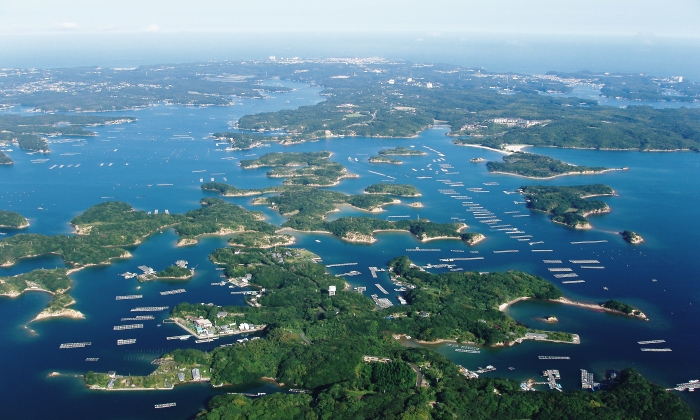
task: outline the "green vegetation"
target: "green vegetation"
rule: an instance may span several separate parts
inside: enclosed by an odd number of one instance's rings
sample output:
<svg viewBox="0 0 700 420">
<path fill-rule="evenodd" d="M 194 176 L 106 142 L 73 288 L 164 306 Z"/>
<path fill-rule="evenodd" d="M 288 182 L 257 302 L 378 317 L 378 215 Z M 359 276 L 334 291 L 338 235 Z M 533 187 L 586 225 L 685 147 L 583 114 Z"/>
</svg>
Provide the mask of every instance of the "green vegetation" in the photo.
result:
<svg viewBox="0 0 700 420">
<path fill-rule="evenodd" d="M 18 213 L 4 210 L 0 210 L 0 228 L 23 228 L 28 226 L 28 220 L 24 217 Z"/>
<path fill-rule="evenodd" d="M 274 142 L 279 141 L 280 137 L 278 136 L 268 136 L 234 132 L 216 132 L 218 133 L 213 133 L 211 137 L 218 142 L 228 142 L 229 144 L 227 150 L 249 150 L 256 147 L 261 147 L 267 142 Z"/>
<path fill-rule="evenodd" d="M 643 238 L 637 233 L 632 231 L 626 230 L 621 233 L 621 234 L 624 240 L 629 243 L 634 244 L 638 244 L 642 242 L 643 242 Z"/>
<path fill-rule="evenodd" d="M 621 312 L 628 315 L 632 315 L 640 312 L 639 310 L 628 304 L 619 301 L 613 300 L 607 300 L 602 306 L 606 308 L 614 311 Z"/>
<path fill-rule="evenodd" d="M 277 246 L 283 246 L 292 244 L 294 241 L 294 237 L 286 234 L 270 234 L 258 232 L 242 232 L 244 233 L 237 234 L 228 241 L 229 245 L 241 247 L 260 248 L 269 248 Z"/>
<path fill-rule="evenodd" d="M 9 157 L 2 151 L 0 151 L 0 165 L 8 165 L 13 164 L 13 160 Z"/>
<path fill-rule="evenodd" d="M 20 148 L 32 151 L 45 152 L 49 151 L 45 137 L 61 136 L 94 136 L 96 133 L 85 130 L 82 126 L 92 126 L 121 123 L 133 121 L 133 118 L 92 116 L 82 115 L 51 115 L 47 114 L 28 116 L 6 114 L 0 116 L 0 141 L 16 143 Z"/>
<path fill-rule="evenodd" d="M 54 296 L 42 312 L 57 313 L 71 305 L 76 301 L 67 293 L 71 286 L 71 281 L 67 274 L 67 270 L 62 268 L 49 270 L 41 269 L 34 270 L 26 273 L 11 277 L 0 277 L 0 295 L 15 297 L 26 291 L 37 290 L 48 292 Z"/>
<path fill-rule="evenodd" d="M 363 191 L 368 194 L 376 194 L 393 195 L 407 197 L 415 197 L 422 196 L 418 190 L 415 186 L 408 184 L 400 184 L 378 183 L 369 186 Z"/>
<path fill-rule="evenodd" d="M 590 228 L 590 224 L 586 218 L 588 214 L 609 212 L 610 208 L 605 202 L 597 200 L 584 200 L 588 197 L 614 195 L 614 191 L 611 187 L 601 184 L 591 184 L 576 186 L 524 186 L 520 188 L 530 209 L 541 211 L 552 215 L 552 221 L 576 228 Z"/>
<path fill-rule="evenodd" d="M 322 164 L 333 154 L 328 151 L 320 151 L 318 152 L 278 152 L 265 154 L 259 158 L 252 160 L 242 160 L 240 164 L 242 168 L 247 169 L 262 167 L 298 166 L 310 166 Z"/>
<path fill-rule="evenodd" d="M 518 152 L 504 156 L 502 162 L 491 161 L 487 162 L 488 171 L 512 174 L 525 177 L 544 178 L 550 178 L 558 175 L 575 174 L 599 173 L 609 168 L 601 167 L 591 167 L 571 165 L 550 157 L 529 153 Z"/>
<path fill-rule="evenodd" d="M 372 163 L 381 163 L 398 164 L 402 164 L 403 162 L 399 160 L 390 158 L 383 156 L 373 156 L 369 158 L 369 162 Z"/>
<path fill-rule="evenodd" d="M 393 156 L 391 155 L 400 156 L 413 156 L 426 155 L 427 153 L 423 151 L 404 147 L 399 145 L 398 147 L 391 149 L 383 149 L 378 152 L 379 155 L 386 156 Z"/>
<path fill-rule="evenodd" d="M 262 213 L 249 211 L 240 206 L 226 202 L 219 198 L 206 198 L 201 201 L 202 208 L 190 211 L 178 217 L 177 223 L 174 227 L 177 233 L 184 239 L 192 239 L 202 235 L 240 232 L 245 231 L 254 231 L 264 233 L 274 233 L 276 227 L 264 221 Z"/>
<path fill-rule="evenodd" d="M 458 336 L 494 343 L 529 331 L 496 309 L 496 305 L 520 294 L 547 299 L 561 296 L 556 287 L 539 278 L 514 272 L 483 275 L 472 273 L 429 274 L 415 269 L 406 257 L 398 258 L 390 264 L 394 273 L 417 286 L 411 293 L 410 305 L 378 311 L 367 296 L 342 290 L 343 280 L 324 273 L 324 267 L 311 262 L 302 250 L 283 249 L 276 252 L 245 248 L 241 253 L 225 247 L 215 251 L 211 257 L 214 262 L 225 265 L 228 273 L 251 274 L 250 286 L 267 289 L 260 306 L 220 306 L 183 303 L 173 308 L 172 317 L 203 317 L 218 325 L 242 322 L 267 325 L 265 337 L 204 353 L 197 350 L 179 350 L 164 356 L 163 362 L 152 375 L 135 377 L 116 376 L 113 387 L 168 388 L 177 383 L 176 374 L 198 368 L 213 385 L 246 383 L 264 377 L 274 378 L 287 386 L 308 389 L 313 394 L 274 394 L 254 399 L 232 394 L 213 397 L 207 412 L 199 415 L 205 419 L 239 418 L 243 419 L 402 418 L 471 418 L 475 416 L 497 418 L 635 418 L 692 418 L 692 412 L 678 397 L 650 384 L 634 370 L 624 370 L 620 381 L 608 392 L 522 392 L 516 381 L 487 378 L 468 380 L 460 374 L 458 366 L 436 352 L 422 348 L 404 348 L 391 334 L 422 334 L 426 337 L 450 338 Z M 97 389 L 104 389 L 111 379 L 104 374 L 87 372 L 86 383 Z M 389 363 L 365 363 L 362 356 L 373 356 L 391 359 Z M 425 387 L 415 387 L 417 369 L 421 370 Z M 336 296 L 327 296 L 328 285 L 337 285 Z M 566 333 L 552 333 L 551 339 L 567 338 Z"/>
<path fill-rule="evenodd" d="M 339 163 L 327 161 L 332 154 L 326 151 L 319 152 L 303 152 L 299 153 L 291 152 L 269 153 L 255 160 L 244 160 L 240 162 L 242 168 L 247 169 L 262 167 L 275 167 L 267 173 L 267 177 L 278 178 L 288 178 L 284 181 L 284 185 L 325 186 L 336 185 L 343 178 L 354 176 L 347 173 L 347 169 Z M 288 168 L 300 166 L 302 168 Z"/>
<path fill-rule="evenodd" d="M 193 270 L 185 267 L 181 267 L 176 265 L 172 265 L 163 270 L 156 273 L 155 275 L 157 278 L 164 279 L 168 278 L 177 279 L 187 279 L 193 277 Z"/>
</svg>

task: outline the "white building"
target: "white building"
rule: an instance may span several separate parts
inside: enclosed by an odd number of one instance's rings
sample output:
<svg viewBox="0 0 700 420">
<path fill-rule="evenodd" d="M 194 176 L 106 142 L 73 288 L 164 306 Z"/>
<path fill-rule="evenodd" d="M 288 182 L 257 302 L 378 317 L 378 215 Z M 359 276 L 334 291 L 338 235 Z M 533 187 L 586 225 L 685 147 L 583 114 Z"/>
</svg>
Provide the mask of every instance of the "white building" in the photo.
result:
<svg viewBox="0 0 700 420">
<path fill-rule="evenodd" d="M 330 285 L 328 291 L 329 289 L 329 296 L 334 296 L 336 293 L 336 286 L 332 285 Z"/>
</svg>

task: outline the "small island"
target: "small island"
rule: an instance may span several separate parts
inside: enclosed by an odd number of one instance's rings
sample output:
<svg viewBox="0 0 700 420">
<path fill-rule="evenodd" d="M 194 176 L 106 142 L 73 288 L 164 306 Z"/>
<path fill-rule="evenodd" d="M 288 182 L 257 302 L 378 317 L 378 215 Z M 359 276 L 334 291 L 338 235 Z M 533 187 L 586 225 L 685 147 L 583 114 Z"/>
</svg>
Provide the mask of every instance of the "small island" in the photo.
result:
<svg viewBox="0 0 700 420">
<path fill-rule="evenodd" d="M 465 233 L 461 234 L 460 238 L 466 243 L 469 245 L 475 245 L 480 242 L 486 239 L 486 238 L 483 234 L 470 232 L 471 233 Z"/>
<path fill-rule="evenodd" d="M 486 161 L 484 160 L 486 159 L 479 157 L 475 157 L 477 158 L 471 158 L 470 161 L 472 163 L 478 163 Z"/>
<path fill-rule="evenodd" d="M 524 195 L 528 208 L 550 214 L 553 222 L 561 224 L 577 229 L 590 229 L 591 225 L 586 217 L 591 214 L 597 214 L 610 212 L 610 208 L 605 202 L 597 200 L 586 200 L 586 198 L 602 196 L 611 196 L 615 194 L 612 188 L 603 184 L 591 184 L 576 186 L 523 186 L 520 190 Z"/>
<path fill-rule="evenodd" d="M 638 318 L 648 321 L 649 320 L 644 313 L 630 305 L 616 300 L 608 300 L 601 306 L 607 310 Z"/>
<path fill-rule="evenodd" d="M 211 135 L 211 138 L 218 142 L 229 143 L 225 151 L 230 151 L 249 150 L 258 147 L 262 147 L 267 142 L 278 141 L 278 137 L 272 136 L 265 136 L 257 134 L 253 134 L 232 132 L 216 132 Z"/>
<path fill-rule="evenodd" d="M 392 149 L 383 149 L 378 152 L 379 155 L 386 156 L 420 156 L 428 154 L 421 150 L 407 148 L 402 146 L 397 147 Z"/>
<path fill-rule="evenodd" d="M 13 164 L 13 160 L 9 157 L 2 151 L 0 151 L 0 165 L 9 165 Z"/>
<path fill-rule="evenodd" d="M 392 195 L 400 196 L 405 197 L 420 197 L 421 195 L 417 188 L 415 186 L 408 184 L 400 184 L 378 183 L 369 186 L 365 188 L 364 192 L 367 194 Z"/>
<path fill-rule="evenodd" d="M 627 242 L 631 244 L 639 244 L 645 241 L 644 240 L 638 233 L 632 231 L 626 230 L 622 232 L 621 233 L 623 239 Z"/>
<path fill-rule="evenodd" d="M 0 210 L 0 228 L 9 228 L 22 229 L 28 227 L 29 223 L 27 219 L 18 213 L 5 210 Z"/>
<path fill-rule="evenodd" d="M 403 162 L 399 160 L 390 158 L 383 156 L 373 156 L 369 158 L 369 162 L 372 163 L 379 163 L 398 164 L 402 164 Z"/>
<path fill-rule="evenodd" d="M 312 187 L 325 187 L 337 185 L 341 179 L 358 177 L 354 174 L 350 174 L 344 166 L 336 162 L 329 162 L 328 159 L 333 153 L 326 151 L 318 152 L 286 152 L 268 153 L 255 160 L 244 160 L 239 163 L 243 169 L 253 169 L 263 167 L 275 167 L 266 174 L 271 178 L 285 178 L 284 185 L 300 185 Z"/>
<path fill-rule="evenodd" d="M 557 176 L 568 175 L 591 174 L 600 174 L 614 169 L 602 167 L 594 167 L 578 166 L 566 163 L 550 157 L 524 152 L 516 152 L 503 157 L 503 162 L 499 162 L 493 161 L 487 162 L 487 167 L 490 172 L 507 174 L 530 178 L 551 178 Z"/>
</svg>

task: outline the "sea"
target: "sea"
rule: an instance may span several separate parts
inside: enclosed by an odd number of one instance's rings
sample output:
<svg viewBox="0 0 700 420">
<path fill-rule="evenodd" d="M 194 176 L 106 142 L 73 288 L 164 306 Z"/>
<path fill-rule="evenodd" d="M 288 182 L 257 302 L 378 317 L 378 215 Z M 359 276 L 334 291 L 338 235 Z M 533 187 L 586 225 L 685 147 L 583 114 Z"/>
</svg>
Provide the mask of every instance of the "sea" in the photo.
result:
<svg viewBox="0 0 700 420">
<path fill-rule="evenodd" d="M 581 345 L 531 342 L 504 348 L 481 348 L 478 353 L 462 353 L 445 344 L 428 346 L 471 370 L 491 364 L 498 369 L 484 375 L 519 380 L 538 379 L 544 369 L 560 369 L 563 390 L 580 389 L 580 369 L 590 370 L 600 380 L 608 369 L 636 368 L 650 380 L 665 387 L 700 378 L 700 336 L 696 333 L 700 310 L 700 261 L 697 257 L 700 196 L 700 154 L 689 152 L 602 151 L 528 147 L 526 151 L 543 154 L 574 164 L 622 168 L 629 170 L 535 180 L 488 172 L 484 163 L 470 163 L 470 158 L 499 159 L 504 155 L 492 150 L 453 145 L 445 127 L 436 126 L 410 139 L 332 138 L 291 146 L 272 145 L 247 151 L 226 151 L 208 136 L 213 132 L 228 130 L 242 115 L 314 104 L 322 100 L 319 87 L 274 80 L 294 90 L 266 99 L 240 99 L 231 107 L 197 107 L 156 105 L 140 110 L 109 113 L 138 118 L 132 123 L 94 128 L 97 137 L 51 139 L 49 155 L 28 154 L 17 148 L 8 153 L 16 164 L 0 167 L 0 208 L 22 213 L 32 224 L 21 233 L 73 234 L 69 221 L 93 205 L 107 201 L 124 201 L 138 210 L 179 213 L 198 208 L 201 198 L 219 196 L 199 189 L 202 182 L 214 180 L 245 189 L 279 184 L 282 180 L 266 178 L 266 169 L 242 170 L 237 162 L 272 152 L 333 151 L 332 159 L 360 177 L 343 180 L 334 190 L 356 195 L 377 181 L 414 184 L 422 194 L 372 214 L 346 207 L 328 217 L 368 216 L 386 219 L 427 219 L 436 222 L 464 221 L 472 232 L 483 233 L 487 239 L 473 247 L 452 239 L 421 242 L 408 233 L 378 232 L 376 244 L 352 244 L 325 233 L 293 233 L 299 246 L 321 255 L 324 265 L 354 262 L 361 275 L 346 278 L 352 287 L 365 286 L 367 295 L 378 293 L 377 283 L 389 292 L 386 296 L 399 307 L 398 294 L 385 271 L 372 278 L 368 266 L 382 267 L 395 256 L 408 255 L 417 265 L 440 264 L 442 259 L 459 258 L 451 269 L 485 272 L 519 270 L 544 277 L 558 286 L 569 299 L 597 304 L 613 298 L 639 307 L 651 321 L 550 302 L 524 301 L 508 307 L 507 314 L 530 327 L 578 333 Z M 46 293 L 28 292 L 17 298 L 0 298 L 0 352 L 3 356 L 3 417 L 68 419 L 99 416 L 104 419 L 187 419 L 203 409 L 213 396 L 228 392 L 287 392 L 265 381 L 216 389 L 205 383 L 185 385 L 166 391 L 90 391 L 81 377 L 87 370 L 144 376 L 156 368 L 150 363 L 164 353 L 181 347 L 208 350 L 238 337 L 200 344 L 165 339 L 183 333 L 175 325 L 164 323 L 169 310 L 162 310 L 139 330 L 113 331 L 123 317 L 134 317 L 134 306 L 173 306 L 182 301 L 233 305 L 244 303 L 228 289 L 210 285 L 222 278 L 207 256 L 215 249 L 226 246 L 226 237 L 203 237 L 196 246 L 176 247 L 177 234 L 168 229 L 129 249 L 133 257 L 104 266 L 90 267 L 72 274 L 75 308 L 85 314 L 85 320 L 57 319 L 30 322 L 51 298 Z M 613 210 L 608 214 L 590 216 L 591 230 L 576 230 L 552 223 L 545 215 L 528 211 L 517 189 L 525 185 L 575 185 L 601 182 L 614 188 L 616 195 L 602 198 Z M 160 270 L 182 259 L 197 269 L 192 280 L 140 282 L 118 276 L 143 264 Z M 425 151 L 425 156 L 401 157 L 403 165 L 371 164 L 367 159 L 382 149 L 398 146 Z M 0 271 L 0 277 L 65 265 L 59 257 L 28 258 Z M 516 234 L 490 227 L 468 209 L 478 206 L 496 215 L 502 225 L 519 228 Z M 252 205 L 252 197 L 224 199 L 264 213 L 269 222 L 280 225 L 286 219 L 271 209 Z M 628 245 L 618 233 L 630 229 L 645 237 L 642 245 Z M 572 268 L 575 278 L 556 278 L 550 267 Z M 92 342 L 85 348 L 59 349 L 61 343 Z M 699 412 L 700 402 L 695 394 L 682 395 Z M 142 300 L 115 300 L 117 295 L 143 294 Z M 641 347 L 668 347 L 672 352 L 641 352 Z M 187 292 L 163 297 L 159 292 L 181 288 Z M 134 345 L 117 346 L 117 339 L 137 339 Z M 538 356 L 567 356 L 569 360 L 540 360 Z M 349 267 L 328 267 L 331 274 L 345 273 Z M 560 321 L 550 325 L 538 319 L 553 315 Z M 639 345 L 644 340 L 666 340 L 662 345 Z M 155 410 L 154 405 L 172 402 L 176 407 Z M 24 115 L 29 110 L 18 107 L 5 111 Z M 4 238 L 20 233 L 6 228 Z M 422 208 L 408 206 L 411 202 L 422 202 Z M 585 280 L 581 283 L 563 284 L 568 280 Z M 38 158 L 49 159 L 43 163 L 31 163 Z M 439 274 L 449 269 L 428 269 Z M 405 345 L 419 345 L 407 339 Z"/>
</svg>

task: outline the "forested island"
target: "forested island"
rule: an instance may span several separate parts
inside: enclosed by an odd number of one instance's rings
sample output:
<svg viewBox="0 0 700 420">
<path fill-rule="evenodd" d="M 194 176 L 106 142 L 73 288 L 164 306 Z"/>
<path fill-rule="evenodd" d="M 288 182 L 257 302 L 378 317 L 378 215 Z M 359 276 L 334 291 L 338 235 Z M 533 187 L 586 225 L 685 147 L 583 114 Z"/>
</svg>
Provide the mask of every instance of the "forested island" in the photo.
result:
<svg viewBox="0 0 700 420">
<path fill-rule="evenodd" d="M 585 198 L 601 196 L 614 196 L 614 191 L 611 187 L 601 184 L 589 184 L 591 185 L 569 186 L 523 186 L 520 190 L 524 194 L 528 208 L 550 214 L 552 221 L 578 229 L 590 229 L 591 225 L 586 217 L 591 214 L 609 213 L 610 208 L 605 202 L 597 200 L 587 200 Z"/>
<path fill-rule="evenodd" d="M 13 160 L 9 157 L 2 151 L 0 151 L 0 165 L 9 165 L 13 164 Z"/>
<path fill-rule="evenodd" d="M 14 228 L 19 229 L 28 227 L 29 223 L 27 219 L 20 214 L 15 212 L 4 210 L 0 210 L 0 228 Z"/>
<path fill-rule="evenodd" d="M 368 194 L 389 195 L 393 195 L 405 197 L 417 197 L 422 196 L 418 190 L 415 186 L 408 184 L 400 184 L 378 183 L 369 186 L 365 188 L 364 192 Z"/>
<path fill-rule="evenodd" d="M 38 291 L 47 292 L 52 295 L 52 300 L 48 303 L 46 308 L 37 315 L 34 320 L 52 317 L 62 316 L 66 316 L 74 318 L 84 318 L 84 315 L 78 311 L 67 308 L 76 301 L 67 293 L 71 287 L 71 281 L 67 274 L 67 269 L 61 268 L 52 270 L 39 269 L 26 273 L 10 277 L 0 277 L 0 296 L 16 297 L 27 291 Z"/>
<path fill-rule="evenodd" d="M 627 315 L 644 319 L 648 318 L 638 309 L 628 304 L 615 300 L 608 300 L 601 306 L 609 310 Z"/>
<path fill-rule="evenodd" d="M 621 233 L 623 239 L 627 242 L 631 244 L 638 244 L 644 242 L 644 239 L 637 233 L 632 231 L 626 230 L 622 232 Z"/>
<path fill-rule="evenodd" d="M 379 155 L 384 156 L 420 156 L 428 154 L 425 151 L 408 148 L 401 146 L 397 146 L 399 147 L 387 149 L 383 149 L 378 152 Z"/>
<path fill-rule="evenodd" d="M 497 304 L 521 294 L 544 299 L 561 296 L 556 287 L 537 277 L 515 272 L 486 274 L 470 273 L 431 274 L 415 269 L 406 257 L 397 258 L 389 264 L 393 273 L 417 286 L 407 294 L 408 305 L 377 310 L 371 299 L 355 292 L 343 290 L 343 280 L 325 273 L 325 268 L 306 259 L 300 250 L 283 249 L 276 252 L 248 249 L 235 253 L 228 248 L 214 251 L 212 261 L 225 265 L 228 276 L 249 275 L 251 287 L 266 289 L 257 306 L 227 306 L 181 303 L 173 309 L 171 316 L 178 319 L 210 320 L 212 331 L 222 331 L 247 325 L 267 325 L 263 337 L 215 349 L 208 353 L 192 349 L 174 351 L 163 356 L 155 373 L 145 376 L 125 376 L 86 372 L 86 384 L 93 389 L 170 389 L 178 383 L 209 381 L 212 385 L 241 384 L 264 378 L 276 381 L 279 385 L 306 390 L 299 394 L 273 394 L 251 399 L 235 394 L 215 397 L 201 418 L 216 419 L 232 416 L 250 418 L 301 418 L 473 418 L 475 414 L 496 418 L 549 418 L 553 415 L 579 417 L 623 416 L 627 418 L 654 418 L 691 419 L 692 411 L 679 398 L 648 382 L 633 370 L 625 370 L 609 391 L 587 393 L 579 391 L 557 392 L 522 392 L 517 381 L 489 378 L 467 379 L 461 368 L 440 354 L 422 347 L 404 347 L 393 335 L 411 334 L 431 340 L 440 338 L 470 340 L 487 346 L 522 336 L 527 329 L 496 309 Z M 339 291 L 330 297 L 327 290 L 333 284 Z"/>
<path fill-rule="evenodd" d="M 281 139 L 277 136 L 267 136 L 255 134 L 232 132 L 214 132 L 211 136 L 215 141 L 228 143 L 226 150 L 230 151 L 249 150 L 253 148 L 260 147 L 270 142 L 277 142 Z"/>
<path fill-rule="evenodd" d="M 333 154 L 322 150 L 321 152 L 286 152 L 268 153 L 255 160 L 243 160 L 239 163 L 243 169 L 252 169 L 262 167 L 274 167 L 272 171 L 267 172 L 267 176 L 273 178 L 286 178 L 283 185 L 301 185 L 319 187 L 323 187 L 336 185 L 344 178 L 357 177 L 357 175 L 350 174 L 345 167 L 338 163 L 326 160 Z"/>
<path fill-rule="evenodd" d="M 398 164 L 402 164 L 403 162 L 397 159 L 390 158 L 385 156 L 373 156 L 368 159 L 370 163 L 381 163 Z"/>
<path fill-rule="evenodd" d="M 520 152 L 516 152 L 502 157 L 503 162 L 490 161 L 486 164 L 489 171 L 497 173 L 502 173 L 515 175 L 532 178 L 549 178 L 562 175 L 585 174 L 598 174 L 610 170 L 609 168 L 599 167 L 591 167 L 571 165 L 550 157 L 530 153 Z"/>
<path fill-rule="evenodd" d="M 49 153 L 49 148 L 45 138 L 59 136 L 79 136 L 84 137 L 95 136 L 95 133 L 87 130 L 82 127 L 91 126 L 110 125 L 134 121 L 136 118 L 126 117 L 114 117 L 79 115 L 65 115 L 43 114 L 28 116 L 24 116 L 8 114 L 1 114 L 0 119 L 0 141 L 16 144 L 22 149 L 36 152 Z"/>
</svg>

